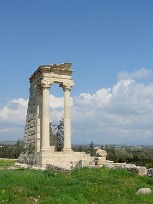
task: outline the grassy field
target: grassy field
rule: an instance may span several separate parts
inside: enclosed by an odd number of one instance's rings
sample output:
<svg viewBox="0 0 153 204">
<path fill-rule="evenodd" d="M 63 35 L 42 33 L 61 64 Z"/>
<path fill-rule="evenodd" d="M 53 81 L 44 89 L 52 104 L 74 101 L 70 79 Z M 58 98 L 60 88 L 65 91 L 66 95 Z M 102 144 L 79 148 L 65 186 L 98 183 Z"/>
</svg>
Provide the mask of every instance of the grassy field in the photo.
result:
<svg viewBox="0 0 153 204">
<path fill-rule="evenodd" d="M 144 187 L 149 187 L 153 191 L 153 179 L 148 177 L 141 177 L 122 169 L 118 169 L 114 170 L 105 168 L 84 168 L 80 169 L 77 169 L 70 174 L 48 170 L 44 171 L 38 170 L 0 170 L 0 203 L 7 203 L 16 204 L 20 203 L 27 204 L 31 203 L 54 204 L 58 204 L 62 203 L 69 204 L 73 204 L 77 203 L 82 204 L 94 204 L 99 203 L 110 204 L 153 204 L 153 192 L 149 195 L 136 195 L 137 189 Z"/>
</svg>

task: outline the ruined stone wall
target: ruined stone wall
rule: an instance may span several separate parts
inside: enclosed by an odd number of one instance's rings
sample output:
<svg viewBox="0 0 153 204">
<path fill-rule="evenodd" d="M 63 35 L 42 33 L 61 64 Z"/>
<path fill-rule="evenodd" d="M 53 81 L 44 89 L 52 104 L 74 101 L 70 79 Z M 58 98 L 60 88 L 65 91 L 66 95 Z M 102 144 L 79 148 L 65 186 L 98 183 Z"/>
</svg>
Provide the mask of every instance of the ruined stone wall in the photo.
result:
<svg viewBox="0 0 153 204">
<path fill-rule="evenodd" d="M 31 84 L 30 90 L 30 94 L 28 106 L 27 113 L 25 128 L 24 141 L 26 146 L 30 145 L 30 144 L 35 146 L 36 139 L 37 127 L 37 106 L 36 102 L 37 104 L 36 95 L 36 89 L 34 85 L 35 84 Z"/>
</svg>

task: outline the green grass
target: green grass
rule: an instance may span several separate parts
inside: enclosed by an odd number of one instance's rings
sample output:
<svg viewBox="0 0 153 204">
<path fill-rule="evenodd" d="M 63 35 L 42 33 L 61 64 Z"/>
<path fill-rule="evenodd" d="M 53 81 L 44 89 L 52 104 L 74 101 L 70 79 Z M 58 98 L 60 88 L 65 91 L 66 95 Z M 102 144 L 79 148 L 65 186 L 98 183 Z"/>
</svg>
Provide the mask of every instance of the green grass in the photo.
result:
<svg viewBox="0 0 153 204">
<path fill-rule="evenodd" d="M 15 160 L 11 159 L 0 159 L 0 167 L 6 168 L 14 165 L 15 164 Z"/>
<path fill-rule="evenodd" d="M 123 169 L 116 169 L 116 170 L 104 168 L 84 168 L 80 169 L 77 169 L 70 174 L 48 170 L 44 171 L 38 170 L 0 170 L 0 203 L 7 203 L 16 204 L 20 203 L 29 204 L 37 203 L 46 204 L 73 204 L 77 203 L 82 204 L 95 204 L 99 203 L 108 204 L 153 204 L 153 193 L 146 195 L 136 195 L 137 189 L 144 187 L 149 187 L 153 191 L 153 179 L 148 177 L 141 177 L 131 173 Z"/>
</svg>

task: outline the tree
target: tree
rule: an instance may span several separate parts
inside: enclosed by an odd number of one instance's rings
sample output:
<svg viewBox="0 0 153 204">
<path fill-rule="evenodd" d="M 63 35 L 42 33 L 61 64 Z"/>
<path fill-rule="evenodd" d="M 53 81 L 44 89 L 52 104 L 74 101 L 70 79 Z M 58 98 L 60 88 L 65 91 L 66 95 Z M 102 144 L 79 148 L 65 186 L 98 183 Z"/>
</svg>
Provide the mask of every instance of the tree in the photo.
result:
<svg viewBox="0 0 153 204">
<path fill-rule="evenodd" d="M 59 124 L 55 125 L 53 125 L 54 130 L 53 128 L 53 134 L 54 134 L 56 139 L 56 143 L 57 151 L 61 151 L 63 149 L 64 143 L 64 120 L 62 117 L 59 122 Z"/>
<path fill-rule="evenodd" d="M 89 146 L 89 151 L 91 156 L 95 156 L 94 143 L 92 141 Z"/>
<path fill-rule="evenodd" d="M 128 152 L 127 152 L 125 148 L 117 148 L 115 149 L 115 153 L 116 161 L 119 162 L 126 162 L 131 161 L 132 157 L 133 157 L 132 153 Z"/>
</svg>

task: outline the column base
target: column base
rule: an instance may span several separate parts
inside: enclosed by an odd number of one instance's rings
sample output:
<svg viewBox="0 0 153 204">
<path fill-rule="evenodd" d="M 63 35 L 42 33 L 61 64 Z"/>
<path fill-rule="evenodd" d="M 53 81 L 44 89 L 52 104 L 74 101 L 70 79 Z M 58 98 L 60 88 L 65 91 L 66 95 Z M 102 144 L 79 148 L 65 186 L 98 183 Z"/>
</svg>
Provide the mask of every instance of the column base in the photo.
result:
<svg viewBox="0 0 153 204">
<path fill-rule="evenodd" d="M 70 148 L 63 148 L 64 149 L 61 151 L 65 152 L 69 152 L 67 153 L 72 152 L 74 151 Z"/>
<path fill-rule="evenodd" d="M 41 151 L 51 151 L 51 147 L 43 147 L 42 146 Z"/>
</svg>

